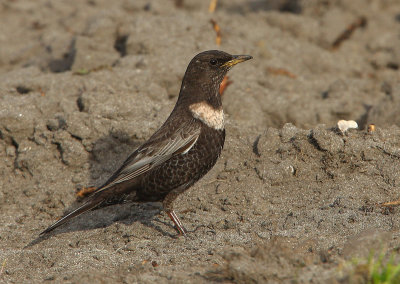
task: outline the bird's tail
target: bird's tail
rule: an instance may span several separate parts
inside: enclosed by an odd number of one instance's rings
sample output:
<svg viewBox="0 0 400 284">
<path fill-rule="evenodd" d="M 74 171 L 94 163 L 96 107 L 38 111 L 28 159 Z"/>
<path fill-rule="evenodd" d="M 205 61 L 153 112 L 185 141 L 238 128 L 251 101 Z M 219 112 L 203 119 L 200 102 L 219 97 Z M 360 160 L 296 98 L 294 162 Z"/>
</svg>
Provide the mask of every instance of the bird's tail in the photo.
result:
<svg viewBox="0 0 400 284">
<path fill-rule="evenodd" d="M 47 228 L 47 229 L 40 233 L 40 237 L 41 236 L 53 230 L 58 227 L 67 222 L 71 219 L 82 214 L 83 213 L 92 209 L 93 209 L 98 206 L 103 202 L 103 199 L 99 198 L 94 198 L 87 201 L 82 205 L 59 220 Z"/>
</svg>

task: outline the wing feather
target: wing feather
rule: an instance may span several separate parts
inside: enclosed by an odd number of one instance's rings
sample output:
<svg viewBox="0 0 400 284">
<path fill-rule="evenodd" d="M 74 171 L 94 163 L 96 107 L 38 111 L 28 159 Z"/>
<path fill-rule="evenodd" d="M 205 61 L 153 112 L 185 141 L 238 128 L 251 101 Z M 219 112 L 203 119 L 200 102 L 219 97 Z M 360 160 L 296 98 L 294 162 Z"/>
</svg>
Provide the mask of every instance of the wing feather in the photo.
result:
<svg viewBox="0 0 400 284">
<path fill-rule="evenodd" d="M 161 136 L 161 134 L 168 137 L 165 133 L 157 133 L 152 137 L 128 158 L 122 166 L 110 180 L 96 192 L 102 191 L 115 185 L 135 178 L 141 175 L 171 158 L 173 156 L 179 154 L 185 154 L 193 147 L 199 136 L 201 128 L 197 124 L 192 122 L 193 123 L 186 123 L 182 125 L 167 139 L 160 139 L 156 136 Z"/>
</svg>

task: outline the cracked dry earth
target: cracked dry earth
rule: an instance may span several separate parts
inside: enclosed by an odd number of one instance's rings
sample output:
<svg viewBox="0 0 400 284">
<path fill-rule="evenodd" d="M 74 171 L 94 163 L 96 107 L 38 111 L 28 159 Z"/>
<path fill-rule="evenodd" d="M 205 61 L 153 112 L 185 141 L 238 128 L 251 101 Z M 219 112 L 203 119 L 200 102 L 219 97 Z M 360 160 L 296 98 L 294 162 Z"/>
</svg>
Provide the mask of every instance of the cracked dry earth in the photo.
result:
<svg viewBox="0 0 400 284">
<path fill-rule="evenodd" d="M 371 250 L 384 251 L 389 255 L 399 247 L 400 211 L 398 207 L 382 207 L 382 203 L 399 199 L 400 127 L 400 36 L 400 3 L 396 1 L 359 0 L 351 1 L 220 1 L 214 14 L 208 13 L 208 1 L 51 1 L 3 0 L 0 4 L 0 281 L 10 283 L 54 282 L 81 283 L 91 282 L 140 283 L 166 282 L 191 283 L 225 282 L 248 283 L 348 283 L 352 273 L 345 265 L 354 257 L 366 258 Z M 176 231 L 158 203 L 114 205 L 87 213 L 62 227 L 46 238 L 37 238 L 40 232 L 77 203 L 76 190 L 82 187 L 100 185 L 138 145 L 147 139 L 165 120 L 175 104 L 183 74 L 190 59 L 200 51 L 217 48 L 235 54 L 251 54 L 254 59 L 230 71 L 229 78 L 233 83 L 224 91 L 223 100 L 226 117 L 227 140 L 221 158 L 209 174 L 175 201 L 175 210 L 190 233 L 188 238 L 176 238 Z M 362 15 L 368 24 L 358 28 L 333 51 L 330 46 L 340 34 Z M 343 135 L 334 128 L 339 119 L 356 120 L 360 127 Z M 211 18 L 221 27 L 221 46 L 215 46 L 215 33 L 210 23 Z M 366 132 L 365 127 L 372 122 L 377 126 L 375 132 Z"/>
</svg>

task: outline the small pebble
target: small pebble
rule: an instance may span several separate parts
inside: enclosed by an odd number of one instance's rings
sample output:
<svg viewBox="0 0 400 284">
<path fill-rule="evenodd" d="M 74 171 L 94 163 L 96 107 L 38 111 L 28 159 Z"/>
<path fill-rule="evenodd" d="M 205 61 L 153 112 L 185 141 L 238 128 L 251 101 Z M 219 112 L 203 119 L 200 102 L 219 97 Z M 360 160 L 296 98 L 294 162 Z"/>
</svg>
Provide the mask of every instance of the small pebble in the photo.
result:
<svg viewBox="0 0 400 284">
<path fill-rule="evenodd" d="M 352 120 L 347 121 L 345 120 L 339 120 L 337 124 L 338 127 L 340 131 L 344 134 L 349 130 L 347 129 L 357 129 L 358 127 L 358 125 L 356 121 Z"/>
<path fill-rule="evenodd" d="M 368 133 L 374 132 L 375 130 L 375 125 L 373 124 L 369 124 L 371 125 L 368 125 L 367 129 Z"/>
</svg>

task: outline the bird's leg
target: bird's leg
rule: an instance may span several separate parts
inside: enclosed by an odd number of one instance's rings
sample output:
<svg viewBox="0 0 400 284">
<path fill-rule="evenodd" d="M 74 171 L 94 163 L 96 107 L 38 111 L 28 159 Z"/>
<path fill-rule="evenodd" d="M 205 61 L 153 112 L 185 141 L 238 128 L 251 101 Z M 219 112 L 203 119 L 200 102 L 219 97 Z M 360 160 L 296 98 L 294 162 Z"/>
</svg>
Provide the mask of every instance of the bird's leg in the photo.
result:
<svg viewBox="0 0 400 284">
<path fill-rule="evenodd" d="M 174 223 L 176 227 L 179 232 L 179 236 L 180 235 L 186 236 L 186 232 L 180 220 L 174 211 L 173 210 L 171 211 L 166 211 L 166 212 L 170 218 Z"/>
<path fill-rule="evenodd" d="M 186 236 L 186 232 L 181 222 L 176 214 L 173 209 L 172 202 L 176 199 L 180 192 L 180 190 L 175 190 L 171 192 L 164 198 L 163 205 L 164 209 L 168 215 L 175 225 L 180 235 Z"/>
</svg>

